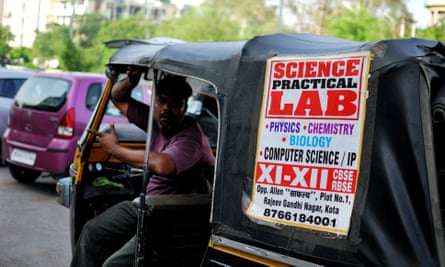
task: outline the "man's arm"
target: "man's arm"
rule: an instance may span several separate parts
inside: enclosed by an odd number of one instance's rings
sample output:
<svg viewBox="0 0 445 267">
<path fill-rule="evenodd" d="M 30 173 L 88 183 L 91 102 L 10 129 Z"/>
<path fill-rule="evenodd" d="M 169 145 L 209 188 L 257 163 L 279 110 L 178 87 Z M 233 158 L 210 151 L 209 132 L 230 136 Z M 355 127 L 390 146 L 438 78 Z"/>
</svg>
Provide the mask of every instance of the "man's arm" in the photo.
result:
<svg viewBox="0 0 445 267">
<path fill-rule="evenodd" d="M 127 78 L 120 81 L 112 88 L 111 95 L 111 99 L 114 105 L 120 110 L 122 114 L 127 115 L 128 107 L 129 102 L 131 97 L 131 92 L 136 86 L 139 82 L 142 73 L 140 68 L 136 67 L 128 66 L 127 71 Z"/>
<path fill-rule="evenodd" d="M 110 123 L 110 134 L 102 132 L 92 131 L 92 133 L 96 135 L 101 145 L 102 150 L 116 158 L 126 163 L 138 168 L 144 168 L 145 150 L 139 150 L 127 148 L 120 145 L 119 144 L 118 138 L 114 127 L 114 123 Z M 176 174 L 176 169 L 175 164 L 173 160 L 168 154 L 164 153 L 150 152 L 149 159 L 149 170 L 158 175 L 163 176 L 168 176 Z"/>
<path fill-rule="evenodd" d="M 167 177 L 175 174 L 176 172 L 175 164 L 174 163 L 170 156 L 164 153 L 150 152 L 149 159 L 149 163 L 148 167 L 150 171 L 158 175 Z M 145 150 L 140 150 L 130 149 L 116 144 L 110 151 L 112 156 L 117 158 L 126 163 L 138 168 L 143 168 L 144 164 Z"/>
</svg>

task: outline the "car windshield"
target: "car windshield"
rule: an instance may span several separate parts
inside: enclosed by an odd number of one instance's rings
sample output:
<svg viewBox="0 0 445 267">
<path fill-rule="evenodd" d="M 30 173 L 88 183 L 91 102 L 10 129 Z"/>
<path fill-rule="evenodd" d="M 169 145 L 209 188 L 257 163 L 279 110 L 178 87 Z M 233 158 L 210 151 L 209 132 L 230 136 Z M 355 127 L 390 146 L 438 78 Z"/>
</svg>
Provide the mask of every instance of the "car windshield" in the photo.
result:
<svg viewBox="0 0 445 267">
<path fill-rule="evenodd" d="M 31 77 L 26 81 L 18 92 L 14 102 L 16 106 L 49 111 L 56 111 L 60 109 L 66 101 L 66 97 L 71 86 L 71 82 L 67 80 L 45 77 Z"/>
<path fill-rule="evenodd" d="M 26 81 L 26 78 L 7 78 L 3 79 L 0 79 L 0 97 L 13 98 L 16 94 L 21 85 Z"/>
</svg>

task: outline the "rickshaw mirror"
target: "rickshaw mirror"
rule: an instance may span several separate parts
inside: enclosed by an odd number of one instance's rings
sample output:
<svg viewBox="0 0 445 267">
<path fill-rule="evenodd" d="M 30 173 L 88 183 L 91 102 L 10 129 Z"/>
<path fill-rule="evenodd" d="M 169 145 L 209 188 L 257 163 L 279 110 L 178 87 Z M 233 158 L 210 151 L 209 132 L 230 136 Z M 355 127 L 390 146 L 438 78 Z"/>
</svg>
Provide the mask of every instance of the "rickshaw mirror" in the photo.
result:
<svg viewBox="0 0 445 267">
<path fill-rule="evenodd" d="M 202 110 L 203 103 L 201 101 L 194 99 L 189 99 L 187 103 L 187 110 L 186 112 L 190 114 L 196 115 L 200 115 Z"/>
<path fill-rule="evenodd" d="M 113 66 L 109 64 L 107 64 L 106 67 L 105 74 L 108 79 L 116 79 L 119 75 L 119 71 Z"/>
</svg>

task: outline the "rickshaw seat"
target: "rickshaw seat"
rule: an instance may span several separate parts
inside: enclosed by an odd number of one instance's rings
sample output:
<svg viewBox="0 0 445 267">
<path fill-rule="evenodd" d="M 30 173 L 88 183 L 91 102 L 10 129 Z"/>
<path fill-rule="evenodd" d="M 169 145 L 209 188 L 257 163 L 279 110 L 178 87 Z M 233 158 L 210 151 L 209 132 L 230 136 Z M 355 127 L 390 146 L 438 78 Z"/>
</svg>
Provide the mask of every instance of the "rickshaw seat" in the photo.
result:
<svg viewBox="0 0 445 267">
<path fill-rule="evenodd" d="M 145 266 L 199 266 L 207 246 L 210 234 L 210 226 L 209 222 L 211 205 L 211 194 L 184 194 L 180 195 L 159 195 L 146 197 L 146 207 L 147 211 L 146 226 Z"/>
</svg>

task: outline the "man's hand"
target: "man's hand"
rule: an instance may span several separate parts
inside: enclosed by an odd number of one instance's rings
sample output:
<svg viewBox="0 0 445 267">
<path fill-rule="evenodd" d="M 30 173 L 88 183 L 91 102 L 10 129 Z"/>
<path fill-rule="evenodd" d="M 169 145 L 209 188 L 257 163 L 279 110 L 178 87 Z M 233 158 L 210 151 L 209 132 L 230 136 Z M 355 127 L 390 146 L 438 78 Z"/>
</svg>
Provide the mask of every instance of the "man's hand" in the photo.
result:
<svg viewBox="0 0 445 267">
<path fill-rule="evenodd" d="M 130 82 L 133 86 L 136 86 L 139 82 L 141 77 L 142 71 L 142 69 L 138 67 L 134 66 L 128 66 L 127 69 L 126 73 Z"/>
<path fill-rule="evenodd" d="M 143 70 L 143 68 L 135 66 L 127 66 L 126 75 L 127 73 L 127 78 L 121 80 L 114 85 L 112 89 L 111 95 L 111 99 L 114 105 L 120 110 L 122 114 L 127 115 L 128 105 L 131 98 L 131 94 L 132 90 L 136 87 L 140 80 Z"/>
<path fill-rule="evenodd" d="M 110 134 L 89 129 L 88 132 L 94 135 L 96 139 L 101 145 L 101 149 L 106 153 L 121 161 L 137 168 L 144 168 L 145 150 L 141 149 L 133 149 L 129 148 L 119 145 L 118 137 L 116 133 L 114 124 L 112 121 L 110 124 Z"/>
<path fill-rule="evenodd" d="M 100 132 L 93 130 L 88 130 L 88 131 L 96 136 L 96 140 L 101 144 L 101 149 L 108 154 L 112 155 L 113 154 L 113 150 L 118 146 L 119 146 L 119 140 L 115 130 L 114 123 L 115 122 L 111 122 L 110 125 L 110 134 L 104 132 Z"/>
</svg>

